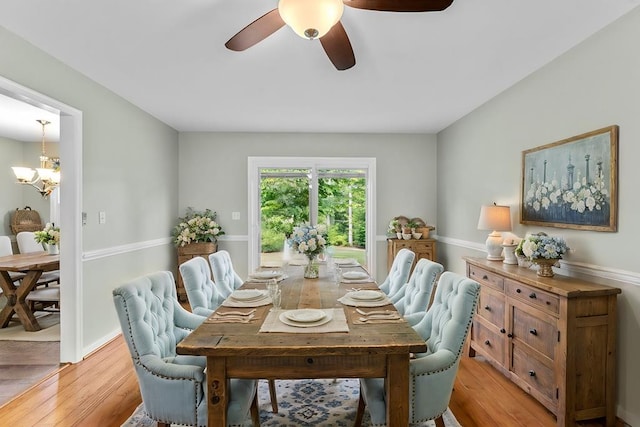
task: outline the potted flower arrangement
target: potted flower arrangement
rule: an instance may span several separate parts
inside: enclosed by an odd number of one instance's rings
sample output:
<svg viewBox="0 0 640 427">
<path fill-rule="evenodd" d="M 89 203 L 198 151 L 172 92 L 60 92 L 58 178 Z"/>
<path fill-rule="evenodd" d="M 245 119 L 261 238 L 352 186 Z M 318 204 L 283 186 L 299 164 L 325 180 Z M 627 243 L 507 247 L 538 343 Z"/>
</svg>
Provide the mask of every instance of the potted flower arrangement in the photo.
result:
<svg viewBox="0 0 640 427">
<path fill-rule="evenodd" d="M 60 232 L 60 228 L 55 226 L 53 223 L 47 223 L 42 231 L 34 231 L 34 238 L 38 243 L 45 244 L 49 253 L 53 255 L 59 254 Z"/>
<path fill-rule="evenodd" d="M 400 223 L 398 219 L 395 218 L 391 220 L 389 224 L 387 233 L 391 236 L 395 236 L 399 239 L 403 238 L 402 237 L 402 228 Z"/>
<path fill-rule="evenodd" d="M 220 225 L 216 221 L 217 213 L 209 209 L 202 211 L 197 211 L 188 206 L 185 216 L 178 219 L 178 225 L 174 226 L 173 235 L 174 243 L 177 247 L 178 257 L 178 266 L 192 258 L 199 256 L 206 258 L 211 254 L 217 252 L 217 239 L 225 233 Z M 186 292 L 180 272 L 176 274 L 177 295 L 180 301 L 186 301 Z"/>
<path fill-rule="evenodd" d="M 290 247 L 300 253 L 305 255 L 308 259 L 308 263 L 304 273 L 304 278 L 318 278 L 318 268 L 314 263 L 315 258 L 324 251 L 327 244 L 326 235 L 326 227 L 323 225 L 312 226 L 308 224 L 303 224 L 298 226 L 294 227 L 293 231 L 287 241 Z"/>
<path fill-rule="evenodd" d="M 174 228 L 173 235 L 175 244 L 180 247 L 194 243 L 216 243 L 219 236 L 221 236 L 225 234 L 221 227 L 216 221 L 217 213 L 208 209 L 204 211 L 197 211 L 190 207 L 187 209 L 185 217 L 179 218 L 179 224 Z"/>
<path fill-rule="evenodd" d="M 563 238 L 548 236 L 543 233 L 526 236 L 520 243 L 516 251 L 520 248 L 521 253 L 529 260 L 534 263 L 539 265 L 538 275 L 544 277 L 553 277 L 554 274 L 552 268 L 564 254 L 568 252 L 569 248 Z"/>
</svg>

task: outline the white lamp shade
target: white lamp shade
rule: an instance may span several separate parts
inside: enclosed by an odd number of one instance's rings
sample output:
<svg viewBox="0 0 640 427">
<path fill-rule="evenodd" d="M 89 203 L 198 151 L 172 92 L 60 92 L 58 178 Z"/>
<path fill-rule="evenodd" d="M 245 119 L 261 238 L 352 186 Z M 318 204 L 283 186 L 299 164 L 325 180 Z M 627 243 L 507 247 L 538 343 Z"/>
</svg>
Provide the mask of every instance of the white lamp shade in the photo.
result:
<svg viewBox="0 0 640 427">
<path fill-rule="evenodd" d="M 56 172 L 52 169 L 46 168 L 36 168 L 37 171 L 42 181 L 52 181 L 53 176 Z"/>
<path fill-rule="evenodd" d="M 481 206 L 481 210 L 477 228 L 480 230 L 507 231 L 511 231 L 511 221 L 510 208 L 509 206 L 491 205 Z"/>
<path fill-rule="evenodd" d="M 340 19 L 343 13 L 344 7 L 342 0 L 280 0 L 278 6 L 279 13 L 285 23 L 291 27 L 295 33 L 306 39 L 319 38 L 325 35 Z"/>
<path fill-rule="evenodd" d="M 30 168 L 24 167 L 12 167 L 14 173 L 16 177 L 19 181 L 26 181 L 30 182 L 33 178 L 36 172 L 35 170 Z"/>
</svg>

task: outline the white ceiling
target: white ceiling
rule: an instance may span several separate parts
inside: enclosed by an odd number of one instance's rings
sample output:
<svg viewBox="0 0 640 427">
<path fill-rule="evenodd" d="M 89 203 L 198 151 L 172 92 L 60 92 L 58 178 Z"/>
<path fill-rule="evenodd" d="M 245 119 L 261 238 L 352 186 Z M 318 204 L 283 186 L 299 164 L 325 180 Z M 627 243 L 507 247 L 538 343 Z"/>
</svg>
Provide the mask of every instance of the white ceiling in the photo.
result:
<svg viewBox="0 0 640 427">
<path fill-rule="evenodd" d="M 239 30 L 277 5 L 277 0 L 122 0 L 100 1 L 72 0 L 0 0 L 0 24 L 179 131 L 436 133 L 640 4 L 640 0 L 456 0 L 446 11 L 427 13 L 390 13 L 360 10 L 346 7 L 342 20 L 355 52 L 356 64 L 351 70 L 336 71 L 317 41 L 303 40 L 286 27 L 245 52 L 228 51 L 223 44 Z"/>
</svg>

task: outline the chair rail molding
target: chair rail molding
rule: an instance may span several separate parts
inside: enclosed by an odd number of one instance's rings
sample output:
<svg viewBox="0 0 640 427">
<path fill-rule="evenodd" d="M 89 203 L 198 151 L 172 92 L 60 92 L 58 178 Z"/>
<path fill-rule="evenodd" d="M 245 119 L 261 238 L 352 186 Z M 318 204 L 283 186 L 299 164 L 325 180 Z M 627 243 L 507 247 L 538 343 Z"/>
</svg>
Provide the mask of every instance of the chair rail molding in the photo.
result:
<svg viewBox="0 0 640 427">
<path fill-rule="evenodd" d="M 640 273 L 623 270 L 595 264 L 571 261 L 564 260 L 560 260 L 560 267 L 556 271 L 560 274 L 567 276 L 587 276 L 598 279 L 605 280 L 611 280 L 636 286 L 640 286 Z M 486 247 L 484 244 L 443 236 L 438 236 L 438 243 L 446 244 L 463 248 L 486 252 Z"/>
<path fill-rule="evenodd" d="M 83 252 L 82 257 L 82 262 L 91 261 L 107 257 L 115 256 L 146 249 L 171 244 L 173 244 L 173 240 L 171 236 L 162 238 L 138 242 L 92 250 Z"/>
</svg>

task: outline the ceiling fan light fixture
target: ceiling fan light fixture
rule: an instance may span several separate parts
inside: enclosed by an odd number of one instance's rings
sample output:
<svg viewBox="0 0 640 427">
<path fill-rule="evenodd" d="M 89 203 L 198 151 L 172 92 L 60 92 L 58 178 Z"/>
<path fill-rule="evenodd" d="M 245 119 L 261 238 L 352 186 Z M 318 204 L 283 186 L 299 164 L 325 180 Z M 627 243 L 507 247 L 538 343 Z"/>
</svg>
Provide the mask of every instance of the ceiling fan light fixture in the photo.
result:
<svg viewBox="0 0 640 427">
<path fill-rule="evenodd" d="M 278 6 L 278 10 L 284 22 L 292 28 L 296 34 L 306 39 L 322 38 L 340 19 L 343 13 L 344 7 L 342 0 L 280 0 Z"/>
</svg>

